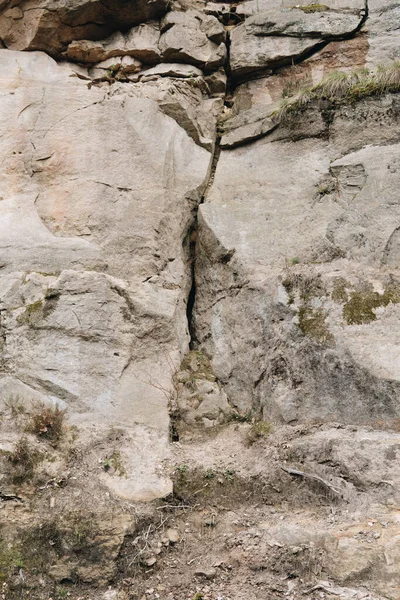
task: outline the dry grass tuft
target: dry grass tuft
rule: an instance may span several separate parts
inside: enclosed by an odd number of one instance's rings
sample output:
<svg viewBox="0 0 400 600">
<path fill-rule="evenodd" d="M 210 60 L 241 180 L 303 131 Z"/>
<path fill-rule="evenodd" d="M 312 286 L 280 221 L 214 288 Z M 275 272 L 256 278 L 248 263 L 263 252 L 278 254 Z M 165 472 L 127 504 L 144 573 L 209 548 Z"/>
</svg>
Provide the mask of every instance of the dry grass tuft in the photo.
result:
<svg viewBox="0 0 400 600">
<path fill-rule="evenodd" d="M 31 422 L 28 426 L 27 430 L 41 438 L 48 440 L 53 446 L 57 446 L 63 437 L 64 431 L 65 410 L 60 409 L 57 405 L 54 407 L 41 404 L 36 409 L 31 418 Z"/>
<path fill-rule="evenodd" d="M 13 483 L 20 484 L 26 481 L 33 479 L 35 472 L 35 468 L 42 459 L 42 455 L 35 449 L 31 447 L 27 438 L 22 437 L 16 444 L 12 453 L 8 457 L 9 462 L 13 465 L 12 478 Z"/>
<path fill-rule="evenodd" d="M 290 115 L 301 111 L 313 102 L 324 99 L 334 105 L 350 104 L 372 96 L 380 96 L 390 92 L 395 93 L 400 91 L 400 59 L 388 65 L 378 67 L 373 71 L 362 69 L 352 73 L 338 72 L 329 73 L 323 80 L 314 86 L 304 87 L 291 97 L 282 99 L 278 108 L 270 116 L 280 123 Z"/>
</svg>

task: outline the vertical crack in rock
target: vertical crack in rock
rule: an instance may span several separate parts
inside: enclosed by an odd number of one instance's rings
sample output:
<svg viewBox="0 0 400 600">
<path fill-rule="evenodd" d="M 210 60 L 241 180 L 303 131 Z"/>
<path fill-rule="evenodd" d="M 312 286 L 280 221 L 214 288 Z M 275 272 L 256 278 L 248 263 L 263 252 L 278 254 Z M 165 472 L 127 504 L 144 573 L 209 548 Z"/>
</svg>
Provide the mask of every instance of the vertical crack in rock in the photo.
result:
<svg viewBox="0 0 400 600">
<path fill-rule="evenodd" d="M 190 338 L 189 345 L 190 349 L 194 349 L 195 345 L 195 335 L 193 329 L 193 315 L 196 299 L 196 280 L 195 273 L 196 249 L 198 230 L 198 212 L 200 205 L 204 203 L 213 184 L 222 148 L 221 143 L 222 134 L 219 129 L 217 120 L 216 142 L 214 146 L 210 169 L 202 196 L 193 219 L 193 222 L 185 239 L 184 244 L 189 244 L 188 258 L 190 269 L 191 284 L 188 295 L 187 304 L 187 315 L 188 329 Z M 233 103 L 232 100 L 233 93 L 238 84 L 242 83 L 248 79 L 257 79 L 263 76 L 262 71 L 254 72 L 243 78 L 236 78 L 232 72 L 230 64 L 230 51 L 231 43 L 230 32 L 228 28 L 229 22 L 224 14 L 224 18 L 219 20 L 224 24 L 226 31 L 226 47 L 227 51 L 225 64 L 224 66 L 227 77 L 224 102 L 224 107 L 231 108 Z M 330 44 L 333 40 L 329 39 L 322 42 L 300 56 L 292 60 L 292 64 L 300 63 L 318 53 L 326 46 Z M 365 7 L 363 16 L 357 28 L 349 34 L 338 38 L 343 40 L 355 38 L 361 30 L 368 18 L 369 14 L 368 0 L 365 0 Z M 274 74 L 287 65 L 283 64 L 273 70 Z M 228 12 L 230 17 L 235 13 Z"/>
<path fill-rule="evenodd" d="M 190 338 L 189 343 L 190 350 L 194 349 L 195 343 L 195 337 L 193 329 L 193 314 L 196 298 L 196 279 L 195 275 L 196 249 L 198 230 L 198 213 L 200 205 L 204 203 L 207 197 L 209 191 L 212 186 L 221 152 L 221 146 L 220 144 L 222 135 L 218 127 L 219 118 L 217 119 L 216 128 L 216 139 L 213 150 L 208 176 L 207 176 L 203 193 L 194 216 L 193 222 L 189 230 L 188 236 L 184 239 L 189 245 L 189 260 L 191 284 L 188 295 L 186 312 L 187 316 L 188 329 Z M 224 101 L 221 113 L 226 106 L 231 106 L 231 97 L 233 82 L 230 70 L 230 35 L 228 29 L 226 32 L 226 46 L 227 50 L 226 61 L 224 67 L 227 77 Z"/>
</svg>

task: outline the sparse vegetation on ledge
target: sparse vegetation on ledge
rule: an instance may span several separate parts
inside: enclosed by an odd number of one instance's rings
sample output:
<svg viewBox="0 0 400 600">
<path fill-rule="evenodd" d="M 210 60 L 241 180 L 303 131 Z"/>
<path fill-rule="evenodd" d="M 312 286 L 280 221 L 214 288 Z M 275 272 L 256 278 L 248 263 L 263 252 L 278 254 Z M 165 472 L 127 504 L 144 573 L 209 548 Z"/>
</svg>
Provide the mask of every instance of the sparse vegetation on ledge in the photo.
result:
<svg viewBox="0 0 400 600">
<path fill-rule="evenodd" d="M 290 97 L 282 99 L 278 108 L 270 116 L 281 123 L 288 115 L 298 112 L 317 100 L 325 100 L 333 104 L 351 104 L 369 97 L 382 95 L 390 92 L 395 93 L 400 91 L 400 61 L 398 60 L 389 65 L 380 66 L 373 70 L 364 69 L 349 73 L 338 71 L 331 72 L 320 82 L 314 86 L 303 87 Z"/>
</svg>

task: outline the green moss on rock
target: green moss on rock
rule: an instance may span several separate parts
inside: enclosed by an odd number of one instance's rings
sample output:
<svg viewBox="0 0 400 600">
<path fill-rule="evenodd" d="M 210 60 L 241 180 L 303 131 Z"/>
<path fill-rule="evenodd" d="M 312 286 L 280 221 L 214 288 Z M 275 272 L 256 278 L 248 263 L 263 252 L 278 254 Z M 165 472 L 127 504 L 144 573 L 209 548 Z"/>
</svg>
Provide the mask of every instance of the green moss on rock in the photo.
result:
<svg viewBox="0 0 400 600">
<path fill-rule="evenodd" d="M 382 294 L 372 291 L 355 291 L 350 293 L 350 298 L 343 307 L 343 317 L 347 324 L 366 324 L 377 320 L 375 310 L 380 307 L 385 307 L 390 303 L 400 303 L 400 292 L 395 286 L 389 286 Z"/>
<path fill-rule="evenodd" d="M 349 285 L 347 281 L 343 278 L 337 278 L 334 282 L 333 288 L 331 293 L 331 297 L 333 301 L 339 303 L 343 303 L 347 302 L 349 298 L 348 291 Z"/>
<path fill-rule="evenodd" d="M 299 310 L 299 326 L 303 334 L 322 344 L 328 344 L 332 343 L 334 339 L 326 323 L 327 312 L 320 308 L 314 308 L 307 305 L 302 305 Z"/>
</svg>

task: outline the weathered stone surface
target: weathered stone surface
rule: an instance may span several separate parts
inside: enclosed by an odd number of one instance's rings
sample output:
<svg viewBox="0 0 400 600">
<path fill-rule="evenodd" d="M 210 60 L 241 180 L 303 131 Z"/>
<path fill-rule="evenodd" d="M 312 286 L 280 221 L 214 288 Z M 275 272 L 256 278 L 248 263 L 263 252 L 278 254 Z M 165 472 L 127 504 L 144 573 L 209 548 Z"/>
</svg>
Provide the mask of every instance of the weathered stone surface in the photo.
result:
<svg viewBox="0 0 400 600">
<path fill-rule="evenodd" d="M 7 48 L 14 50 L 43 50 L 55 56 L 65 49 L 70 41 L 82 39 L 102 39 L 117 29 L 123 29 L 161 15 L 167 9 L 167 4 L 164 0 L 127 2 L 123 0 L 108 0 L 104 3 L 97 0 L 68 0 L 61 3 L 56 0 L 25 0 L 16 7 L 20 12 L 16 13 L 14 9 L 5 8 L 0 16 L 0 37 Z M 18 4 L 13 1 L 6 6 Z"/>
<path fill-rule="evenodd" d="M 352 34 L 361 24 L 362 16 L 331 11 L 307 13 L 297 9 L 290 10 L 270 10 L 256 14 L 234 29 L 231 34 L 231 50 L 230 54 L 232 74 L 237 77 L 259 70 L 275 68 L 306 57 L 306 54 L 326 40 L 331 40 Z"/>
<path fill-rule="evenodd" d="M 98 63 L 95 67 L 89 69 L 88 73 L 92 79 L 101 78 L 113 78 L 125 79 L 130 77 L 135 73 L 141 71 L 142 64 L 138 61 L 130 56 L 117 56 Z"/>
<path fill-rule="evenodd" d="M 335 418 L 354 423 L 383 421 L 389 424 L 399 417 L 399 362 L 396 319 L 398 314 L 397 232 L 400 216 L 396 199 L 398 180 L 397 158 L 398 150 L 397 99 L 391 97 L 392 117 L 384 105 L 371 100 L 354 108 L 339 111 L 332 123 L 330 142 L 316 139 L 281 143 L 258 142 L 236 150 L 222 152 L 206 203 L 200 207 L 200 239 L 197 262 L 196 337 L 213 359 L 213 369 L 231 401 L 243 412 L 252 406 L 263 411 L 265 417 L 288 421 Z M 365 124 L 358 135 L 350 133 L 361 119 Z M 370 301 L 375 307 L 372 314 L 367 311 Z M 338 161 L 332 160 L 338 153 L 345 156 Z M 291 136 L 296 138 L 295 123 Z"/>
<path fill-rule="evenodd" d="M 360 23 L 360 16 L 327 11 L 307 13 L 299 9 L 293 8 L 292 10 L 284 11 L 277 9 L 258 13 L 246 21 L 244 25 L 234 31 L 240 31 L 241 27 L 245 29 L 247 35 L 251 35 L 261 37 L 275 35 L 281 35 L 299 37 L 331 38 L 348 35 L 357 29 Z"/>
<path fill-rule="evenodd" d="M 317 3 L 312 1 L 302 2 L 298 4 L 293 3 L 292 0 L 282 0 L 279 4 L 279 8 L 288 10 L 300 6 L 306 8 L 316 4 L 321 6 L 321 12 L 329 12 L 325 9 L 332 10 L 336 10 L 353 12 L 358 13 L 366 9 L 366 4 L 365 0 L 327 0 L 323 3 Z M 239 16 L 246 18 L 263 11 L 276 9 L 277 5 L 275 0 L 249 0 L 238 5 L 236 11 Z"/>
<path fill-rule="evenodd" d="M 348 105 L 325 98 L 279 118 L 271 113 L 287 98 L 319 82 L 333 70 L 351 71 L 398 58 L 399 1 L 329 0 L 325 3 L 261 0 L 230 4 L 185 0 L 125 1 L 117 0 L 0 0 L 0 48 L 0 78 L 0 457 L 1 505 L 0 576 L 3 594 L 40 600 L 65 594 L 64 584 L 74 593 L 103 599 L 217 597 L 239 600 L 322 598 L 400 600 L 399 590 L 400 256 L 400 101 L 397 93 L 368 96 L 369 87 L 357 90 Z M 57 405 L 66 412 L 58 441 L 51 440 L 52 421 L 34 430 L 35 415 Z M 45 548 L 39 570 L 17 553 L 27 548 L 22 536 L 33 531 L 32 549 Z M 19 52 L 14 49 L 44 50 L 61 63 L 40 52 Z"/>
<path fill-rule="evenodd" d="M 73 78 L 45 54 L 0 51 L 1 70 L 1 154 L 2 158 L 0 259 L 2 266 L 2 366 L 9 388 L 20 389 L 26 398 L 38 394 L 45 401 L 54 400 L 67 407 L 81 425 L 119 423 L 141 424 L 136 434 L 149 467 L 142 469 L 136 455 L 130 466 L 134 478 L 117 482 L 116 490 L 124 486 L 124 496 L 139 497 L 170 491 L 167 481 L 155 475 L 154 463 L 146 451 L 146 430 L 157 432 L 150 445 L 158 444 L 160 456 L 165 455 L 168 432 L 167 398 L 154 381 L 168 388 L 170 377 L 163 361 L 185 349 L 188 337 L 185 314 L 188 280 L 183 243 L 193 210 L 200 198 L 210 162 L 210 153 L 198 146 L 172 118 L 164 114 L 154 98 L 140 97 L 139 87 L 132 96 L 123 84 L 109 97 L 106 88 L 88 87 L 86 82 Z"/>
<path fill-rule="evenodd" d="M 213 149 L 216 138 L 216 126 L 217 118 L 221 110 L 223 102 L 220 98 L 208 98 L 204 95 L 205 87 L 203 79 L 199 77 L 191 77 L 178 81 L 174 78 L 163 77 L 159 74 L 146 75 L 146 71 L 140 76 L 132 76 L 139 78 L 140 82 L 129 87 L 129 95 L 149 98 L 156 101 L 163 112 L 175 120 L 195 142 L 209 150 Z M 190 67 L 191 71 L 196 67 Z"/>
<path fill-rule="evenodd" d="M 115 56 L 120 56 L 129 55 L 141 61 L 146 64 L 154 64 L 160 61 L 160 52 L 158 48 L 158 43 L 160 36 L 159 29 L 154 25 L 146 24 L 142 24 L 131 29 L 128 33 L 124 34 L 120 32 L 115 33 L 105 40 L 100 41 L 80 40 L 72 41 L 67 48 L 66 55 L 68 59 L 77 61 L 83 63 L 97 63 L 108 59 Z"/>
<path fill-rule="evenodd" d="M 231 416 L 232 412 L 225 393 L 215 379 L 208 358 L 199 352 L 190 352 L 185 358 L 175 377 L 176 405 L 175 409 L 184 423 L 190 426 L 212 427 L 228 421 Z"/>
<path fill-rule="evenodd" d="M 196 77 L 201 77 L 204 73 L 199 69 L 191 65 L 182 64 L 178 63 L 162 63 L 145 71 L 144 71 L 142 75 L 147 76 L 158 75 L 164 77 L 191 78 Z"/>
<path fill-rule="evenodd" d="M 223 124 L 223 129 L 225 133 L 222 135 L 220 144 L 222 148 L 231 148 L 247 142 L 253 141 L 274 130 L 277 126 L 277 122 L 270 117 L 272 107 L 266 108 L 257 108 L 246 111 L 242 111 L 239 115 L 227 120 Z"/>
<path fill-rule="evenodd" d="M 209 92 L 211 96 L 216 95 L 220 95 L 221 97 L 225 96 L 226 89 L 227 83 L 227 77 L 225 71 L 222 69 L 214 72 L 210 74 L 205 78 L 208 88 Z"/>
<path fill-rule="evenodd" d="M 399 59 L 400 55 L 398 40 L 398 26 L 400 15 L 400 7 L 398 2 L 378 2 L 374 1 L 369 3 L 369 17 L 365 27 L 368 33 L 369 39 L 368 66 L 375 66 Z"/>
<path fill-rule="evenodd" d="M 198 11 L 191 10 L 185 13 L 179 12 L 170 12 L 163 21 L 159 45 L 164 62 L 183 62 L 199 66 L 211 70 L 223 65 L 226 57 L 225 36 L 225 31 L 223 27 L 215 17 L 207 15 Z"/>
<path fill-rule="evenodd" d="M 363 33 L 351 40 L 332 42 L 317 53 L 298 64 L 282 68 L 271 77 L 265 77 L 249 80 L 236 87 L 234 94 L 234 112 L 238 113 L 257 107 L 266 111 L 269 105 L 272 111 L 282 99 L 289 97 L 306 86 L 315 85 L 333 71 L 349 72 L 365 67 L 369 45 L 367 36 Z"/>
</svg>

